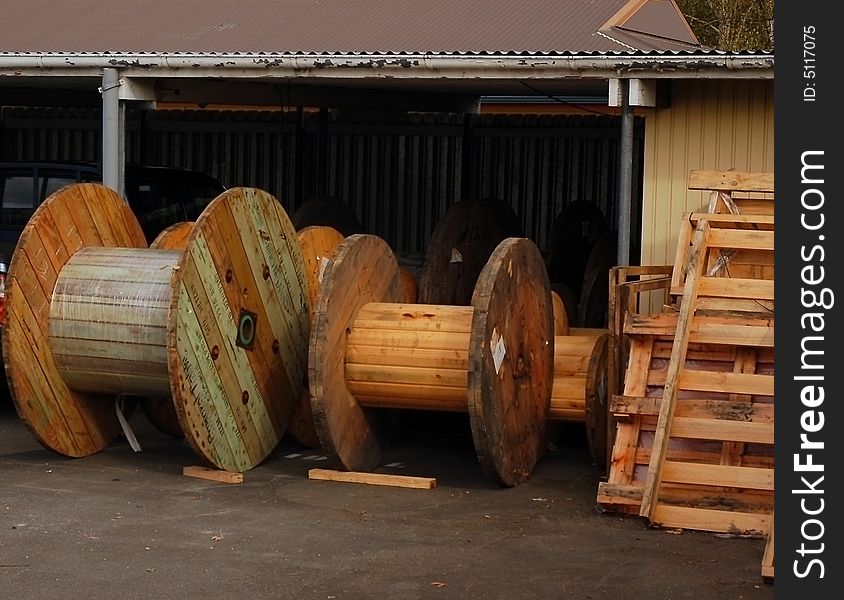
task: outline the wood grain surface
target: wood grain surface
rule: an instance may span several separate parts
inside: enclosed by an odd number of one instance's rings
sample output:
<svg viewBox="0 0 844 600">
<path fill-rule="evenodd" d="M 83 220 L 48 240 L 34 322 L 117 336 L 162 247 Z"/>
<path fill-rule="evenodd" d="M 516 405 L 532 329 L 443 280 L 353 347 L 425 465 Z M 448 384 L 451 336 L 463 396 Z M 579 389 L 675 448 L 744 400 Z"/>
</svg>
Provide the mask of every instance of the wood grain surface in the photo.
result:
<svg viewBox="0 0 844 600">
<path fill-rule="evenodd" d="M 539 249 L 527 238 L 507 238 L 498 245 L 480 275 L 472 299 L 474 310 L 469 349 L 469 413 L 475 447 L 481 465 L 489 477 L 504 486 L 514 486 L 526 480 L 545 451 L 546 427 L 553 380 L 554 350 L 553 309 L 547 272 Z"/>
<path fill-rule="evenodd" d="M 198 218 L 178 266 L 178 279 L 172 291 L 168 335 L 168 360 L 175 408 L 187 441 L 201 457 L 219 469 L 238 472 L 252 468 L 264 460 L 280 440 L 300 394 L 304 380 L 310 322 L 303 258 L 296 233 L 280 203 L 268 193 L 254 188 L 233 188 L 216 197 Z M 248 314 L 254 327 L 248 336 L 249 346 L 237 343 L 244 338 L 243 316 Z"/>
<path fill-rule="evenodd" d="M 348 237 L 339 245 L 332 261 L 325 270 L 315 310 L 309 348 L 308 373 L 314 422 L 322 448 L 337 467 L 352 471 L 372 471 L 379 463 L 383 446 L 390 432 L 391 412 L 362 407 L 347 389 L 345 376 L 346 340 L 361 307 L 371 302 L 400 303 L 404 297 L 397 259 L 384 240 L 373 235 L 357 234 Z"/>
<path fill-rule="evenodd" d="M 337 246 L 343 241 L 344 237 L 342 233 L 333 227 L 317 225 L 311 225 L 299 230 L 298 235 L 303 255 L 305 273 L 308 284 L 309 305 L 312 318 L 324 272 Z M 309 386 L 306 377 L 302 391 L 288 425 L 288 432 L 295 441 L 304 446 L 311 448 L 319 447 L 319 440 L 314 425 L 311 407 Z"/>
<path fill-rule="evenodd" d="M 24 229 L 11 259 L 6 286 L 6 321 L 3 334 L 3 353 L 11 394 L 19 415 L 38 441 L 46 447 L 66 456 L 79 457 L 96 453 L 111 443 L 121 431 L 116 415 L 113 395 L 80 392 L 70 389 L 59 373 L 49 345 L 49 316 L 52 293 L 59 274 L 71 256 L 85 246 L 146 248 L 146 240 L 139 224 L 126 202 L 114 191 L 100 184 L 84 183 L 64 187 L 47 198 L 37 209 Z"/>
</svg>

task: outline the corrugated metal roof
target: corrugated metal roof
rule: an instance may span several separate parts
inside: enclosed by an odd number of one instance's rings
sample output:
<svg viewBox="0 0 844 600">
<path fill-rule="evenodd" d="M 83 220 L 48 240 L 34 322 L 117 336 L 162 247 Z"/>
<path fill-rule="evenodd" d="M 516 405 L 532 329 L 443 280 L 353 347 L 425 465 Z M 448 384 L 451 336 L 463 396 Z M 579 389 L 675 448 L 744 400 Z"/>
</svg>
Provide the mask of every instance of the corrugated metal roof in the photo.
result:
<svg viewBox="0 0 844 600">
<path fill-rule="evenodd" d="M 673 40 L 684 24 L 673 0 L 476 0 L 464 2 L 452 0 L 237 0 L 61 0 L 0 0 L 0 52 L 70 53 L 81 52 L 231 53 L 256 52 L 332 54 L 353 53 L 562 53 L 671 50 L 687 48 L 688 38 Z M 622 12 L 626 22 L 634 23 L 636 31 L 624 38 L 602 35 L 599 29 L 611 30 L 610 19 Z M 645 19 L 641 15 L 659 15 Z"/>
</svg>

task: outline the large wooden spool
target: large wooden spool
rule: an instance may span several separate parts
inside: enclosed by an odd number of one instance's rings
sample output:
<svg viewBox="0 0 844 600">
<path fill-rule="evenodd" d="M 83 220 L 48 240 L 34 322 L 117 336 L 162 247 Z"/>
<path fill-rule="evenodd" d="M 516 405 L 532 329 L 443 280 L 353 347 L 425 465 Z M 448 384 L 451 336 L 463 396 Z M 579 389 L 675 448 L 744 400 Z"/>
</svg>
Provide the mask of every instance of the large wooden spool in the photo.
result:
<svg viewBox="0 0 844 600">
<path fill-rule="evenodd" d="M 484 471 L 497 483 L 511 487 L 527 479 L 546 448 L 546 422 L 550 402 L 553 371 L 553 314 L 549 285 L 543 260 L 536 246 L 525 238 L 508 238 L 498 245 L 478 278 L 470 306 L 405 304 L 397 260 L 383 239 L 369 235 L 355 235 L 343 240 L 324 274 L 312 326 L 309 353 L 309 377 L 315 426 L 323 449 L 338 466 L 352 471 L 370 471 L 379 464 L 391 408 L 468 412 L 476 451 Z"/>
<path fill-rule="evenodd" d="M 559 283 L 565 284 L 572 292 L 576 303 L 581 297 L 587 266 L 593 247 L 610 228 L 603 211 L 594 203 L 582 199 L 570 203 L 558 214 L 554 221 L 549 248 L 549 276 L 553 285 Z M 577 318 L 577 311 L 573 316 Z"/>
<path fill-rule="evenodd" d="M 341 199 L 330 196 L 309 197 L 292 215 L 291 219 L 295 228 L 299 231 L 311 226 L 324 226 L 333 228 L 345 236 L 365 232 L 364 228 L 360 222 L 353 207 Z"/>
<path fill-rule="evenodd" d="M 336 248 L 344 239 L 344 234 L 332 227 L 326 226 L 311 225 L 298 230 L 298 236 L 303 255 L 309 300 L 310 318 L 312 318 L 324 272 L 329 264 Z M 319 446 L 319 442 L 314 425 L 309 394 L 307 376 L 298 401 L 289 423 L 288 432 L 295 441 L 307 447 L 314 448 Z"/>
<path fill-rule="evenodd" d="M 551 421 L 584 423 L 589 451 L 596 463 L 603 464 L 606 454 L 608 395 L 607 376 L 609 331 L 601 328 L 570 328 L 568 334 L 555 336 L 554 376 L 549 415 Z"/>
<path fill-rule="evenodd" d="M 418 299 L 420 303 L 429 304 L 469 305 L 480 273 L 494 249 L 505 238 L 523 236 L 518 216 L 511 207 L 500 199 L 481 200 L 463 200 L 452 205 L 438 223 L 427 246 L 425 259 L 418 283 Z"/>
<path fill-rule="evenodd" d="M 78 457 L 96 453 L 111 443 L 121 430 L 111 400 L 115 395 L 164 396 L 169 391 L 182 432 L 198 455 L 221 470 L 244 471 L 260 463 L 278 445 L 304 382 L 310 322 L 303 259 L 294 228 L 278 201 L 261 189 L 231 188 L 213 200 L 193 225 L 182 251 L 147 247 L 138 222 L 123 199 L 104 185 L 89 183 L 64 187 L 42 203 L 26 226 L 12 258 L 7 289 L 8 318 L 3 339 L 3 352 L 12 395 L 19 414 L 41 444 L 64 455 Z"/>
</svg>

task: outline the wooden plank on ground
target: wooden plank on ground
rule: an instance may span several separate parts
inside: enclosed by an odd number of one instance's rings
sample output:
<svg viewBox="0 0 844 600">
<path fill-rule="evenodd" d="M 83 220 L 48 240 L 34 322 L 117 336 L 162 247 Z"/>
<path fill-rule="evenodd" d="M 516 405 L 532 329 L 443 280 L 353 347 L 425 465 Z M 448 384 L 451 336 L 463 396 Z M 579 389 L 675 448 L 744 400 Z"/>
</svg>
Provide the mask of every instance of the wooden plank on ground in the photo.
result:
<svg viewBox="0 0 844 600">
<path fill-rule="evenodd" d="M 341 471 L 322 469 L 309 469 L 309 479 L 329 481 L 334 481 L 375 485 L 422 489 L 431 489 L 436 487 L 436 478 L 430 478 L 362 472 Z"/>
<path fill-rule="evenodd" d="M 206 480 L 232 484 L 239 484 L 243 482 L 243 473 L 227 471 L 199 466 L 184 466 L 182 475 Z"/>
</svg>

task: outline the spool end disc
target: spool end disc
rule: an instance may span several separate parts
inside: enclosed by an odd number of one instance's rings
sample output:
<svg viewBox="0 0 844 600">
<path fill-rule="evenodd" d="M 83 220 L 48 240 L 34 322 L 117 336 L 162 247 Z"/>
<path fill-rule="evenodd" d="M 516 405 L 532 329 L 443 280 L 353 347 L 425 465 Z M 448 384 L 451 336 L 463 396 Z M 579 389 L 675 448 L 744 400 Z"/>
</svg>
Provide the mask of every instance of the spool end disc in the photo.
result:
<svg viewBox="0 0 844 600">
<path fill-rule="evenodd" d="M 330 264 L 324 273 L 313 321 L 310 341 L 308 374 L 314 423 L 322 447 L 335 464 L 352 471 L 372 471 L 380 461 L 382 445 L 388 433 L 393 411 L 361 407 L 347 389 L 345 378 L 346 337 L 361 307 L 370 302 L 398 303 L 403 301 L 404 293 L 396 258 L 386 242 L 377 236 L 365 234 L 356 234 L 346 238 L 338 247 Z"/>
<path fill-rule="evenodd" d="M 316 304 L 323 275 L 338 245 L 343 241 L 344 237 L 342 233 L 332 227 L 319 225 L 311 225 L 297 231 L 303 254 L 306 277 L 308 281 L 309 303 L 312 315 Z M 314 425 L 310 399 L 309 387 L 306 381 L 293 414 L 288 425 L 288 432 L 294 440 L 305 447 L 317 448 L 320 444 Z"/>
<path fill-rule="evenodd" d="M 174 404 L 185 438 L 200 456 L 219 469 L 241 472 L 260 464 L 279 443 L 303 386 L 310 321 L 303 259 L 295 229 L 280 203 L 264 190 L 238 187 L 226 191 L 213 200 L 199 216 L 189 236 L 173 282 L 167 338 L 169 373 Z"/>
<path fill-rule="evenodd" d="M 503 486 L 513 486 L 525 481 L 544 452 L 546 443 L 546 426 L 553 380 L 554 338 L 553 308 L 547 272 L 540 252 L 533 242 L 525 238 L 507 238 L 497 246 L 480 275 L 472 299 L 474 309 L 469 351 L 469 414 L 475 448 L 484 472 Z"/>
<path fill-rule="evenodd" d="M 108 187 L 95 183 L 80 183 L 64 187 L 49 196 L 35 211 L 21 234 L 12 257 L 6 282 L 6 320 L 4 325 L 2 347 L 9 387 L 19 416 L 42 445 L 66 456 L 79 457 L 91 455 L 107 447 L 121 432 L 115 410 L 113 395 L 73 391 L 67 386 L 59 374 L 49 343 L 49 322 L 52 293 L 60 272 L 72 255 L 85 246 L 146 248 L 146 241 L 140 225 L 125 200 Z"/>
</svg>

